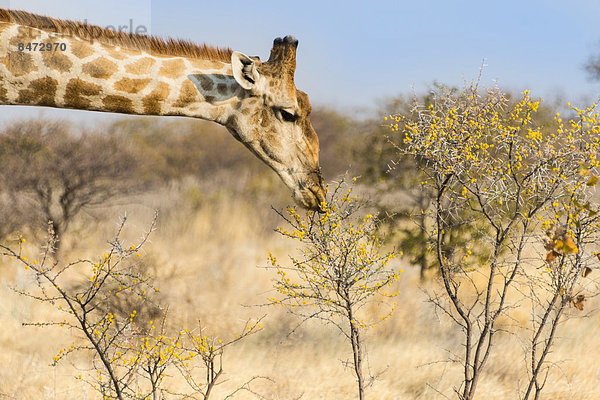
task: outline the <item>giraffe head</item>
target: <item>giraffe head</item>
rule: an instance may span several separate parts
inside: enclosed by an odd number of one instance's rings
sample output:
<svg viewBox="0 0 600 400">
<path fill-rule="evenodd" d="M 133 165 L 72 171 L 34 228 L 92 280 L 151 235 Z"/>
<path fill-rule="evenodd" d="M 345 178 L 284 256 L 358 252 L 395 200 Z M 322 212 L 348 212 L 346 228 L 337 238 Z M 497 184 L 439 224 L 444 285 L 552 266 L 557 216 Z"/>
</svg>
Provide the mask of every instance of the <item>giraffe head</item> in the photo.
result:
<svg viewBox="0 0 600 400">
<path fill-rule="evenodd" d="M 319 142 L 310 120 L 311 107 L 307 94 L 296 89 L 294 82 L 294 75 L 296 64 L 296 50 L 298 41 L 291 36 L 275 39 L 269 60 L 263 64 L 258 57 L 250 57 L 238 52 L 233 52 L 231 58 L 233 77 L 243 90 L 239 107 L 239 112 L 232 116 L 226 125 L 236 138 L 242 142 L 262 160 L 274 170 L 291 190 L 295 201 L 307 209 L 318 210 L 325 199 L 322 176 L 319 165 Z"/>
</svg>

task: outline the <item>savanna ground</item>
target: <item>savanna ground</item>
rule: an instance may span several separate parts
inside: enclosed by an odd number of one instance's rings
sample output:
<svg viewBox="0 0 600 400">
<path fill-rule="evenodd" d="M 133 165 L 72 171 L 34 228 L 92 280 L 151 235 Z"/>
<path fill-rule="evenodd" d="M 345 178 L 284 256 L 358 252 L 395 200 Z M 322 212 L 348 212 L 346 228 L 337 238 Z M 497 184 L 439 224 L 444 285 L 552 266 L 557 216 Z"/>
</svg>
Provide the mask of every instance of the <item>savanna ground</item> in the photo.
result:
<svg viewBox="0 0 600 400">
<path fill-rule="evenodd" d="M 290 333 L 300 322 L 282 307 L 264 306 L 273 294 L 274 271 L 266 268 L 269 250 L 281 261 L 295 253 L 298 244 L 273 231 L 284 223 L 271 208 L 283 209 L 291 200 L 283 184 L 222 131 L 195 123 L 170 122 L 154 129 L 184 130 L 181 137 L 194 138 L 186 130 L 218 130 L 205 133 L 209 139 L 192 150 L 218 161 L 207 165 L 195 165 L 189 174 L 160 149 L 150 145 L 146 160 L 164 174 L 162 181 L 84 209 L 75 217 L 62 237 L 60 257 L 68 261 L 103 255 L 122 215 L 129 216 L 123 238 L 134 241 L 139 238 L 152 220 L 155 210 L 159 212 L 157 228 L 139 256 L 145 272 L 153 277 L 160 302 L 168 307 L 169 326 L 194 328 L 200 321 L 211 334 L 225 338 L 235 335 L 249 318 L 264 317 L 262 330 L 227 349 L 224 353 L 222 382 L 215 388 L 214 398 L 221 399 L 254 377 L 262 377 L 250 383 L 253 391 L 268 399 L 348 399 L 356 397 L 355 377 L 348 362 L 353 357 L 347 341 L 333 328 L 311 320 Z M 428 270 L 429 279 L 420 280 L 418 270 L 405 256 L 394 261 L 394 266 L 405 270 L 396 285 L 398 307 L 389 321 L 365 330 L 366 375 L 375 377 L 365 394 L 371 399 L 425 399 L 456 398 L 452 388 L 461 382 L 462 364 L 449 362 L 461 346 L 461 335 L 443 314 L 435 311 L 426 293 L 439 287 L 435 274 Z M 49 365 L 59 349 L 71 344 L 70 332 L 64 328 L 22 326 L 24 322 L 46 321 L 60 317 L 56 309 L 16 293 L 13 289 L 35 288 L 31 273 L 15 262 L 5 258 L 0 259 L 0 365 L 0 399 L 97 399 L 100 395 L 75 377 L 82 373 L 66 359 L 53 366 Z M 549 360 L 553 365 L 541 399 L 597 399 L 600 395 L 600 318 L 598 297 L 586 299 L 584 312 L 570 306 L 566 313 L 571 317 L 561 324 Z M 318 110 L 313 121 L 321 137 L 323 168 L 329 179 L 336 179 L 348 169 L 352 175 L 374 175 L 368 168 L 382 168 L 388 162 L 384 150 L 351 165 L 358 144 L 381 148 L 383 142 L 366 140 L 379 132 L 380 121 L 356 121 L 332 111 Z M 517 399 L 527 380 L 525 348 L 528 333 L 523 330 L 530 317 L 526 304 L 509 312 L 511 319 L 498 321 L 506 331 L 497 336 L 494 351 L 479 383 L 477 397 L 483 399 Z M 22 227 L 19 232 L 26 236 L 25 252 L 35 258 L 44 239 L 44 232 Z M 363 178 L 362 194 L 378 201 L 378 179 Z M 139 120 L 123 123 L 126 129 L 150 129 Z M 401 191 L 385 198 L 387 204 L 406 201 Z M 235 398 L 256 398 L 247 391 L 238 393 Z M 375 316 L 383 313 L 376 304 L 369 313 Z M 215 148 L 226 149 L 225 154 L 212 154 Z M 74 278 L 74 282 L 87 280 L 85 275 Z M 169 138 L 180 137 L 169 131 Z M 9 234 L 3 242 L 11 243 Z M 389 107 L 399 109 L 398 102 Z"/>
</svg>

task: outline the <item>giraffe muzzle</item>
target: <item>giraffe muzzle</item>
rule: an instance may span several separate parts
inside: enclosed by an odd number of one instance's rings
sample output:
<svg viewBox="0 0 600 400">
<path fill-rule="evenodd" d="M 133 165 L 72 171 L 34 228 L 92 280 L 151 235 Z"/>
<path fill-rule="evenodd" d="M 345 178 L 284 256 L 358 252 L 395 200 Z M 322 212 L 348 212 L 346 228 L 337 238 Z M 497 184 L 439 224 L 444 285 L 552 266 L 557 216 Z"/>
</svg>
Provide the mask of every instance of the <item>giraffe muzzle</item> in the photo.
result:
<svg viewBox="0 0 600 400">
<path fill-rule="evenodd" d="M 325 191 L 322 185 L 316 185 L 310 188 L 310 190 L 314 197 L 316 201 L 316 208 L 311 208 L 314 210 L 319 211 L 317 212 L 322 213 L 324 212 L 323 207 L 323 205 L 326 201 Z"/>
<path fill-rule="evenodd" d="M 310 186 L 306 185 L 299 190 L 294 192 L 294 200 L 301 206 L 309 210 L 314 211 L 323 212 L 322 204 L 326 201 L 325 190 L 321 184 L 314 184 Z"/>
</svg>

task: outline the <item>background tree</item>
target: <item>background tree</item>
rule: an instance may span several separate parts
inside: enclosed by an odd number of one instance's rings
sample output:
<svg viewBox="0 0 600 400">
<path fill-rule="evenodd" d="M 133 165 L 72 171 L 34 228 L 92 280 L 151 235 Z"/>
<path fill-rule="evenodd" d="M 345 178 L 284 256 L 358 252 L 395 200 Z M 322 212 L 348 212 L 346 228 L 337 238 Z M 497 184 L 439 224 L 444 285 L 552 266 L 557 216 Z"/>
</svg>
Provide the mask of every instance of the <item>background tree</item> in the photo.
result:
<svg viewBox="0 0 600 400">
<path fill-rule="evenodd" d="M 418 267 L 421 281 L 425 279 L 428 271 L 439 271 L 439 264 L 431 251 L 432 245 L 426 232 L 435 224 L 430 212 L 434 199 L 434 193 L 424 184 L 426 176 L 421 169 L 421 164 L 427 162 L 423 158 L 411 156 L 398 151 L 405 148 L 402 128 L 405 121 L 414 121 L 418 119 L 418 113 L 414 106 L 416 102 L 428 106 L 435 100 L 436 93 L 444 92 L 454 96 L 459 89 L 434 82 L 431 91 L 424 95 L 412 97 L 400 96 L 388 100 L 381 105 L 379 115 L 385 115 L 384 124 L 380 124 L 369 132 L 363 142 L 363 147 L 356 149 L 355 156 L 360 162 L 360 172 L 364 179 L 372 188 L 374 201 L 381 219 L 380 227 L 390 240 L 396 244 L 409 259 L 410 263 Z M 463 246 L 466 240 L 471 240 L 477 232 L 462 232 L 469 227 L 464 225 L 463 229 L 454 229 L 445 242 L 447 251 Z M 392 114 L 401 114 L 405 119 L 392 123 L 398 134 L 391 136 L 388 122 L 393 118 Z M 377 126 L 374 121 L 370 126 Z"/>
<path fill-rule="evenodd" d="M 548 256 L 532 260 L 525 250 L 540 243 L 540 236 L 553 227 L 558 230 L 550 234 L 550 244 L 545 241 L 553 257 L 568 257 L 577 253 L 577 258 L 591 251 L 580 238 L 598 234 L 598 226 L 595 220 L 582 222 L 576 215 L 596 216 L 586 200 L 588 188 L 597 182 L 598 154 L 600 123 L 595 107 L 584 110 L 573 109 L 578 117 L 565 122 L 557 115 L 556 132 L 543 135 L 541 128 L 531 124 L 540 102 L 530 99 L 527 90 L 520 101 L 510 105 L 507 97 L 497 89 L 481 95 L 475 83 L 457 95 L 441 92 L 429 106 L 417 105 L 418 118 L 414 121 L 399 115 L 394 118 L 391 125 L 393 130 L 403 129 L 405 147 L 398 149 L 426 162 L 419 164 L 426 175 L 425 186 L 434 193 L 432 214 L 435 224 L 428 230 L 440 269 L 444 293 L 433 293 L 430 298 L 461 330 L 464 336 L 462 357 L 457 357 L 463 368 L 463 381 L 455 390 L 460 399 L 473 399 L 480 379 L 493 348 L 499 317 L 506 316 L 511 305 L 508 298 L 509 288 L 532 282 L 521 278 L 531 272 L 525 267 L 542 268 L 554 260 Z M 530 390 L 534 385 L 536 399 L 543 385 L 539 373 L 545 357 L 539 355 L 548 351 L 561 313 L 557 304 L 565 305 L 574 299 L 577 278 L 581 276 L 586 265 L 576 260 L 568 263 L 568 272 L 549 273 L 547 284 L 536 286 L 538 303 L 546 306 L 541 318 L 534 318 L 534 332 L 549 331 L 546 342 L 540 342 L 540 334 L 533 334 Z M 464 231 L 466 225 L 470 232 L 480 232 L 479 240 L 466 241 L 464 246 L 448 251 L 447 242 L 453 230 L 460 229 Z"/>
<path fill-rule="evenodd" d="M 0 137 L 0 161 L 3 167 L 0 171 L 0 182 L 6 195 L 16 198 L 25 196 L 35 205 L 30 209 L 37 217 L 39 226 L 44 226 L 50 220 L 55 235 L 60 238 L 67 230 L 74 217 L 85 207 L 101 203 L 109 199 L 132 191 L 139 183 L 133 154 L 125 141 L 105 130 L 73 132 L 71 126 L 61 121 L 39 119 L 16 122 L 3 128 Z M 55 246 L 61 246 L 59 240 Z"/>
<path fill-rule="evenodd" d="M 441 96 L 461 96 L 458 88 L 445 85 L 434 81 L 429 91 L 424 94 L 402 95 L 387 100 L 381 103 L 377 113 L 384 118 L 383 124 L 373 121 L 359 144 L 354 146 L 353 157 L 357 161 L 359 174 L 363 177 L 362 182 L 368 185 L 381 219 L 381 227 L 387 238 L 401 248 L 411 263 L 419 268 L 421 281 L 425 279 L 428 271 L 439 272 L 439 265 L 427 233 L 435 223 L 430 212 L 435 199 L 435 194 L 425 182 L 427 177 L 423 170 L 428 159 L 405 152 L 407 145 L 404 141 L 404 126 L 407 121 L 414 122 L 419 118 L 419 110 L 415 105 L 427 107 L 431 105 Z M 482 234 L 477 230 L 470 230 L 470 225 L 463 225 L 448 232 L 445 243 L 447 253 L 456 248 L 464 247 L 467 241 L 478 240 Z M 531 124 L 546 133 L 555 127 L 556 105 L 539 104 L 536 114 L 532 116 Z M 507 107 L 513 106 L 519 96 L 506 94 Z M 402 114 L 402 120 L 393 119 L 393 115 Z M 467 214 L 468 209 L 459 211 Z M 395 130 L 390 132 L 390 126 Z"/>
<path fill-rule="evenodd" d="M 584 68 L 588 74 L 589 78 L 593 80 L 600 80 L 600 52 L 596 52 L 590 55 L 588 59 L 584 65 Z"/>
</svg>

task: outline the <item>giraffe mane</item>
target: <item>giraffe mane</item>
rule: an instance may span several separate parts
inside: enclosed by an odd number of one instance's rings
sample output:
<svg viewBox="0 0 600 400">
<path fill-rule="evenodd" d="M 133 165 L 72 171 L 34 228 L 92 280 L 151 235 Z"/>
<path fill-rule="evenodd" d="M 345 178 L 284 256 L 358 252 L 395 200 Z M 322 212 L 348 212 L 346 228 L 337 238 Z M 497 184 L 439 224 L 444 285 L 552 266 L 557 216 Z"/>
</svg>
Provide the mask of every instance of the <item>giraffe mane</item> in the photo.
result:
<svg viewBox="0 0 600 400">
<path fill-rule="evenodd" d="M 94 40 L 111 45 L 137 50 L 144 50 L 155 55 L 179 56 L 226 62 L 230 62 L 232 50 L 228 48 L 222 48 L 195 43 L 184 39 L 162 38 L 156 36 L 118 31 L 78 21 L 57 19 L 20 10 L 0 9 L 0 22 L 8 22 L 39 29 L 43 31 L 71 35 L 88 40 Z"/>
</svg>

